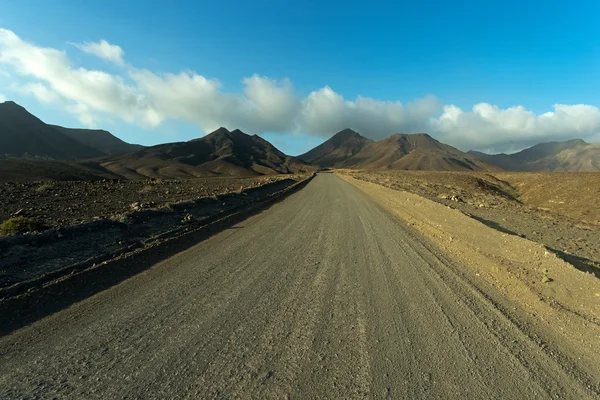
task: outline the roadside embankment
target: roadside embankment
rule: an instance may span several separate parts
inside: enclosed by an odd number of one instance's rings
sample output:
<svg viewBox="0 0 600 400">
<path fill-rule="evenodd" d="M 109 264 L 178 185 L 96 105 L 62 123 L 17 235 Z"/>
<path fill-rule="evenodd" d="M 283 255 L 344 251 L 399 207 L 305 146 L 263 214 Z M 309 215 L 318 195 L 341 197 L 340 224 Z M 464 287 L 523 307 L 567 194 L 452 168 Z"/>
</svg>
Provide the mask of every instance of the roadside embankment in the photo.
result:
<svg viewBox="0 0 600 400">
<path fill-rule="evenodd" d="M 368 195 L 380 205 L 403 220 L 441 249 L 467 267 L 462 273 L 485 293 L 499 293 L 511 303 L 506 307 L 518 307 L 528 316 L 527 321 L 514 321 L 520 323 L 532 324 L 540 334 L 539 344 L 555 357 L 568 357 L 585 363 L 597 372 L 596 376 L 600 376 L 600 364 L 597 359 L 600 352 L 600 282 L 592 273 L 581 271 L 558 257 L 540 244 L 519 236 L 493 229 L 459 211 L 412 193 L 388 188 L 378 184 L 356 179 L 348 175 L 338 175 Z"/>
</svg>

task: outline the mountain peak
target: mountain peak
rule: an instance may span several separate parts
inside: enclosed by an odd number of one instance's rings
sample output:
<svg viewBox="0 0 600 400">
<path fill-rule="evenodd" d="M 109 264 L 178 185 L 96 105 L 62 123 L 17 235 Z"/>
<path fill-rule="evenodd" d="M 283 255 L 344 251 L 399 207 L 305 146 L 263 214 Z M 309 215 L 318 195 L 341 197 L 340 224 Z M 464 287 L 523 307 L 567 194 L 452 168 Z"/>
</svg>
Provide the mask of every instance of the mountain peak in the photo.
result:
<svg viewBox="0 0 600 400">
<path fill-rule="evenodd" d="M 347 128 L 338 132 L 332 136 L 332 138 L 336 137 L 345 139 L 350 138 L 356 136 L 361 136 L 359 133 L 349 128 Z"/>
<path fill-rule="evenodd" d="M 24 107 L 13 101 L 9 100 L 7 100 L 7 101 L 0 103 L 0 108 L 7 110 L 19 111 L 23 111 L 27 112 L 27 111 Z"/>
<path fill-rule="evenodd" d="M 234 129 L 236 130 L 231 131 L 232 136 L 251 136 L 247 134 L 239 129 Z"/>
<path fill-rule="evenodd" d="M 214 135 L 218 135 L 229 134 L 230 132 L 227 128 L 223 127 L 221 127 L 212 132 L 205 136 Z"/>
<path fill-rule="evenodd" d="M 322 167 L 330 167 L 349 158 L 360 151 L 372 142 L 372 140 L 365 138 L 355 131 L 347 128 L 335 134 L 325 142 L 306 153 L 299 156 L 299 158 L 310 163 L 318 165 Z"/>
</svg>

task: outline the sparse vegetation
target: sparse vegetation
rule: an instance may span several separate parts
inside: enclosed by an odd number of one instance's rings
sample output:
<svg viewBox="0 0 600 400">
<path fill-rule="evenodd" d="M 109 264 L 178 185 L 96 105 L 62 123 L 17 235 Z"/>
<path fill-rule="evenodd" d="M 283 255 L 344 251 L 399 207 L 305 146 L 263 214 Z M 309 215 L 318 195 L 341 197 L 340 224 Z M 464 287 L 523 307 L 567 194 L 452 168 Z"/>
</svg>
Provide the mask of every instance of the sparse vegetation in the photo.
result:
<svg viewBox="0 0 600 400">
<path fill-rule="evenodd" d="M 29 232 L 39 231 L 44 229 L 45 227 L 42 223 L 35 219 L 26 217 L 19 216 L 5 220 L 0 227 L 0 232 L 6 235 L 11 235 Z"/>
<path fill-rule="evenodd" d="M 34 190 L 39 193 L 44 193 L 53 188 L 54 185 L 51 183 L 46 183 L 39 186 Z"/>
</svg>

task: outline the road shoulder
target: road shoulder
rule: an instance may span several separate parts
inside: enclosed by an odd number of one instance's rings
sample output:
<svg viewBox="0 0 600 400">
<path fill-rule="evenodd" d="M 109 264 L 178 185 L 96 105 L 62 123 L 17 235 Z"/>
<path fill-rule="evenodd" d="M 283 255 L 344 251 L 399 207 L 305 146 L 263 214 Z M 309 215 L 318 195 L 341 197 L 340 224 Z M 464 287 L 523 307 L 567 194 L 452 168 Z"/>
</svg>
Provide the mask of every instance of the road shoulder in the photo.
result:
<svg viewBox="0 0 600 400">
<path fill-rule="evenodd" d="M 598 385 L 600 366 L 597 359 L 600 352 L 600 281 L 592 274 L 580 271 L 546 250 L 544 246 L 526 239 L 495 230 L 453 209 L 411 193 L 390 189 L 374 183 L 358 180 L 347 175 L 337 175 L 367 195 L 381 206 L 407 223 L 466 268 L 462 273 L 483 292 L 489 292 L 489 288 L 503 295 L 519 313 L 516 323 L 528 326 L 542 338 L 534 338 L 546 352 L 555 357 L 569 359 L 595 377 L 593 385 Z"/>
</svg>

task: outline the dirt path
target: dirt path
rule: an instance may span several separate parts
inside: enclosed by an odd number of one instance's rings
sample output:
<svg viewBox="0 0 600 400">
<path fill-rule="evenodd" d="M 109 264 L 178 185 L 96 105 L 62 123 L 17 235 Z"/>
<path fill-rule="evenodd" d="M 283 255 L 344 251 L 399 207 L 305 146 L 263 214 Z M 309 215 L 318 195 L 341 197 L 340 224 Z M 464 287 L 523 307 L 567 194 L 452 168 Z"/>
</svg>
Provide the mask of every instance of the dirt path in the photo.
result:
<svg viewBox="0 0 600 400">
<path fill-rule="evenodd" d="M 0 339 L 0 398 L 38 397 L 85 398 L 388 398 L 592 398 L 588 372 L 567 361 L 555 359 L 513 321 L 519 310 L 508 318 L 494 302 L 456 272 L 462 267 L 350 184 L 331 174 L 320 174 L 302 190 L 268 210 L 181 253 L 120 284 L 41 321 Z"/>
</svg>

